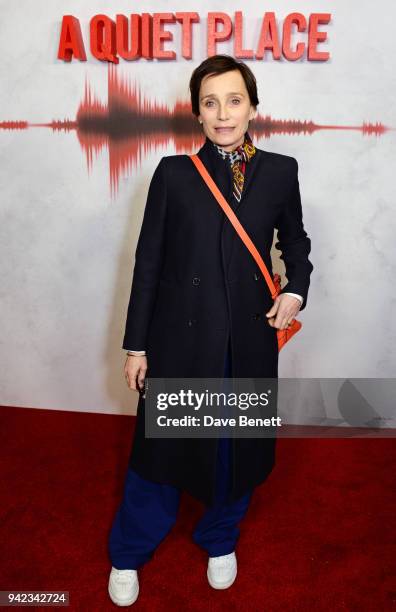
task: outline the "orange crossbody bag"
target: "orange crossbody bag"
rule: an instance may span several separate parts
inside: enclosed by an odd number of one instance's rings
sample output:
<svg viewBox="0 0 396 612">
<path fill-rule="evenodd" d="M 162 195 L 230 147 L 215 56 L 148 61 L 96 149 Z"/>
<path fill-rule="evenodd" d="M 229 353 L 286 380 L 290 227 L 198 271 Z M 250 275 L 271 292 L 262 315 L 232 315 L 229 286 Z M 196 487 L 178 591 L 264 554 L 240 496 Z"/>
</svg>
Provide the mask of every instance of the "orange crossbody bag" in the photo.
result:
<svg viewBox="0 0 396 612">
<path fill-rule="evenodd" d="M 226 200 L 207 170 L 205 166 L 197 154 L 189 155 L 203 179 L 220 205 L 234 227 L 240 237 L 252 255 L 260 269 L 266 281 L 270 291 L 272 299 L 275 299 L 281 290 L 280 277 L 278 273 L 274 274 L 273 280 L 260 254 L 238 219 L 231 207 Z M 293 335 L 301 329 L 302 323 L 295 318 L 289 327 L 281 330 L 277 328 L 278 352 L 290 340 Z"/>
</svg>

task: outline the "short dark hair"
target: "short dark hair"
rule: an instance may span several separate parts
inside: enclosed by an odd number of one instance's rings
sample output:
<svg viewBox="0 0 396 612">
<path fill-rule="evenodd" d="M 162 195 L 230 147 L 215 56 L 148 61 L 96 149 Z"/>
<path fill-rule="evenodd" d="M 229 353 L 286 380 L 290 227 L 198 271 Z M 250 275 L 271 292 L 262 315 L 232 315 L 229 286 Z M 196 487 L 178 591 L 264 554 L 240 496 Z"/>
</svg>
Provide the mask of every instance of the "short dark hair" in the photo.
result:
<svg viewBox="0 0 396 612">
<path fill-rule="evenodd" d="M 239 70 L 244 80 L 249 96 L 251 104 L 256 108 L 259 103 L 257 91 L 257 85 L 255 76 L 248 66 L 244 62 L 235 60 L 232 56 L 222 54 L 218 54 L 207 58 L 198 66 L 194 70 L 191 77 L 189 85 L 191 96 L 192 113 L 197 116 L 200 114 L 199 105 L 199 93 L 202 80 L 206 75 L 213 74 L 220 74 L 237 69 Z"/>
</svg>

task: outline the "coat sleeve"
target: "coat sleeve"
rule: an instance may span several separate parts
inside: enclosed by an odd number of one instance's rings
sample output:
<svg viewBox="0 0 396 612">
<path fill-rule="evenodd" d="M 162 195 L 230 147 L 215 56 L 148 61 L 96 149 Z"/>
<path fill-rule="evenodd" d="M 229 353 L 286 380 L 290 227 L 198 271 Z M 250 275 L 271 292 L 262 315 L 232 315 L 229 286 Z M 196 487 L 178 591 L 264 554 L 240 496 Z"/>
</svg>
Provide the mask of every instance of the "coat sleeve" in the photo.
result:
<svg viewBox="0 0 396 612">
<path fill-rule="evenodd" d="M 292 182 L 291 192 L 285 205 L 278 217 L 276 224 L 278 232 L 278 240 L 275 244 L 275 248 L 281 251 L 280 259 L 284 260 L 286 271 L 286 276 L 288 281 L 281 291 L 281 293 L 292 292 L 297 293 L 303 297 L 303 302 L 299 310 L 304 310 L 306 305 L 311 273 L 314 267 L 308 257 L 311 250 L 311 242 L 304 227 L 298 176 L 298 163 L 296 159 L 292 158 L 293 163 Z"/>
<path fill-rule="evenodd" d="M 165 156 L 160 161 L 155 170 L 150 183 L 143 219 L 135 253 L 135 262 L 133 274 L 122 349 L 128 349 L 133 346 L 137 350 L 145 350 L 147 334 L 154 305 L 163 262 L 166 210 L 167 196 L 165 174 Z"/>
</svg>

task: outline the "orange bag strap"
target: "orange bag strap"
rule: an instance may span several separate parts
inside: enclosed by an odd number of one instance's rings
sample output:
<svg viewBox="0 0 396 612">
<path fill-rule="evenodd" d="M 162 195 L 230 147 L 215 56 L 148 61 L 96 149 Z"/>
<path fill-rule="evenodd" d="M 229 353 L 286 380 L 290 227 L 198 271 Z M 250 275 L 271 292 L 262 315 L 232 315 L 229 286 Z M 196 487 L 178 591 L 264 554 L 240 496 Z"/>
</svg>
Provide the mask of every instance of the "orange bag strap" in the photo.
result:
<svg viewBox="0 0 396 612">
<path fill-rule="evenodd" d="M 251 253 L 259 267 L 267 283 L 273 300 L 275 299 L 278 293 L 271 276 L 260 254 L 238 219 L 231 207 L 226 200 L 207 170 L 205 166 L 197 154 L 189 155 L 202 177 L 234 227 L 240 237 Z"/>
</svg>

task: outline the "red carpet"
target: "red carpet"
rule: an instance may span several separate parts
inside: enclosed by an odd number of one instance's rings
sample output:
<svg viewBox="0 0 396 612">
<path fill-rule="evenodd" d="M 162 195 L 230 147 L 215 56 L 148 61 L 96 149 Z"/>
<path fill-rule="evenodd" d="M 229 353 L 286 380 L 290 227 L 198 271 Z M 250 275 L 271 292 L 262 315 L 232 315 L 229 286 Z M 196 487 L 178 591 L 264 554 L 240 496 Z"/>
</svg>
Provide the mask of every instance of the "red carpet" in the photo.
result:
<svg viewBox="0 0 396 612">
<path fill-rule="evenodd" d="M 241 535 L 238 545 L 238 578 L 227 591 L 215 591 L 208 585 L 206 577 L 207 556 L 189 538 L 204 505 L 183 493 L 178 523 L 156 551 L 154 558 L 139 571 L 140 593 L 138 601 L 129 609 L 151 611 L 266 611 L 270 612 L 345 611 L 374 612 L 396 610 L 395 533 L 396 504 L 395 491 L 395 469 L 396 447 L 394 439 L 279 439 L 277 447 L 277 466 L 267 481 L 256 489 L 247 516 L 241 525 Z M 70 610 L 99 611 L 120 609 L 108 599 L 107 584 L 110 567 L 107 550 L 107 538 L 114 513 L 120 501 L 135 419 L 131 417 L 18 408 L 1 408 L 2 499 L 1 504 L 1 590 L 69 590 Z"/>
</svg>

